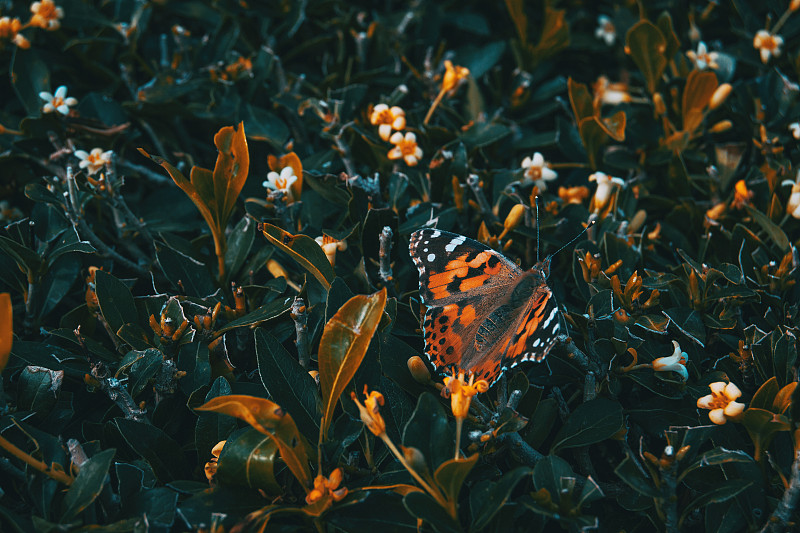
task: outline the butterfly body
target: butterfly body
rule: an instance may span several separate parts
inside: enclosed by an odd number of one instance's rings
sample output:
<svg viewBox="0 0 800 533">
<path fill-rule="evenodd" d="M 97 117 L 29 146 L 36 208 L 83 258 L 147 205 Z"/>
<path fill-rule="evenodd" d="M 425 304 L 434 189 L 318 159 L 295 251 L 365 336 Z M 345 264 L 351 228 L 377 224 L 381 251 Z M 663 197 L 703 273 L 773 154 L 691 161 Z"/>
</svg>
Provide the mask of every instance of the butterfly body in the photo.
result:
<svg viewBox="0 0 800 533">
<path fill-rule="evenodd" d="M 426 353 L 436 368 L 458 368 L 475 374 L 477 378 L 493 382 L 504 370 L 524 361 L 541 361 L 555 343 L 560 327 L 556 302 L 546 282 L 549 266 L 547 260 L 525 271 L 499 253 L 478 242 L 460 235 L 433 229 L 422 229 L 411 235 L 410 254 L 419 272 L 421 297 L 427 309 L 424 322 Z"/>
</svg>

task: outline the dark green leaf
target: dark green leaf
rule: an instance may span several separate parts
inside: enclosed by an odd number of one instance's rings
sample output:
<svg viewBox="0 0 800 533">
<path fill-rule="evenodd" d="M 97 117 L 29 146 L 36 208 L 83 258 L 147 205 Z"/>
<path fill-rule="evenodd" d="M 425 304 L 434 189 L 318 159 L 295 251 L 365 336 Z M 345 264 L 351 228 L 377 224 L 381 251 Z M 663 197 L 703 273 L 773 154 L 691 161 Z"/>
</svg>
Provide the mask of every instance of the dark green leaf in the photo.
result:
<svg viewBox="0 0 800 533">
<path fill-rule="evenodd" d="M 104 484 L 116 450 L 112 448 L 103 451 L 88 459 L 81 467 L 77 477 L 67 492 L 64 501 L 65 509 L 61 519 L 62 523 L 67 523 L 73 520 L 78 514 L 89 506 L 100 493 Z"/>
<path fill-rule="evenodd" d="M 102 315 L 110 327 L 111 331 L 115 332 L 126 323 L 137 323 L 138 317 L 134 300 L 128 287 L 117 278 L 99 269 L 95 276 L 95 290 Z"/>
<path fill-rule="evenodd" d="M 604 398 L 596 398 L 580 405 L 573 411 L 556 437 L 552 449 L 554 451 L 562 449 L 589 445 L 610 438 L 624 427 L 622 412 L 622 407 L 618 402 Z"/>
<path fill-rule="evenodd" d="M 188 465 L 179 444 L 160 429 L 149 424 L 121 418 L 117 418 L 112 422 L 130 447 L 138 454 L 149 463 L 159 480 L 163 482 L 180 479 L 187 479 L 189 470 Z"/>
</svg>

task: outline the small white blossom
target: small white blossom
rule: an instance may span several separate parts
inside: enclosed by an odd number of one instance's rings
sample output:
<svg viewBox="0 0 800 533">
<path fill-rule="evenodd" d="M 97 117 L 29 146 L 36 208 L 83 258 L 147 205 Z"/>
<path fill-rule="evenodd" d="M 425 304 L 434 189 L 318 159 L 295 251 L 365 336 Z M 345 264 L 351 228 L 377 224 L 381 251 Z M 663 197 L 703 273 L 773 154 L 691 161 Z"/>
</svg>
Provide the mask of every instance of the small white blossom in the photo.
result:
<svg viewBox="0 0 800 533">
<path fill-rule="evenodd" d="M 684 382 L 688 379 L 688 371 L 685 365 L 688 360 L 688 355 L 682 351 L 678 342 L 673 339 L 674 353 L 670 356 L 657 358 L 652 363 L 653 371 L 672 371 L 678 373 Z"/>
<path fill-rule="evenodd" d="M 709 52 L 705 43 L 701 41 L 698 44 L 697 52 L 691 50 L 687 52 L 687 55 L 700 71 L 708 68 L 716 70 L 720 67 L 717 61 L 719 54 L 718 52 Z"/>
<path fill-rule="evenodd" d="M 551 181 L 557 178 L 557 173 L 547 165 L 542 154 L 536 151 L 532 157 L 525 157 L 521 165 L 525 170 L 524 174 L 525 178 L 534 182 L 541 192 L 547 190 L 546 181 Z"/>
<path fill-rule="evenodd" d="M 606 15 L 599 15 L 597 19 L 598 23 L 598 27 L 595 31 L 595 37 L 604 40 L 607 45 L 609 46 L 613 45 L 616 39 L 616 29 L 610 17 Z"/>
<path fill-rule="evenodd" d="M 787 203 L 786 210 L 787 213 L 797 219 L 800 219 L 800 170 L 798 170 L 796 181 L 788 180 L 784 180 L 782 183 L 783 186 L 792 186 L 790 197 Z"/>
<path fill-rule="evenodd" d="M 712 393 L 697 400 L 697 408 L 710 409 L 709 418 L 714 424 L 721 425 L 726 423 L 727 419 L 732 418 L 737 418 L 744 410 L 745 404 L 734 401 L 742 395 L 739 388 L 733 383 L 717 382 L 709 384 Z"/>
<path fill-rule="evenodd" d="M 75 150 L 74 155 L 80 160 L 79 167 L 87 170 L 89 175 L 93 175 L 99 171 L 105 166 L 111 163 L 113 151 L 103 151 L 102 148 L 94 148 L 88 153 L 82 150 Z"/>
<path fill-rule="evenodd" d="M 788 128 L 795 139 L 800 140 L 800 122 L 796 122 L 789 124 Z"/>
<path fill-rule="evenodd" d="M 77 105 L 78 102 L 76 98 L 70 97 L 66 97 L 67 93 L 67 86 L 59 86 L 54 94 L 44 91 L 39 93 L 40 98 L 46 102 L 42 109 L 42 113 L 49 113 L 57 111 L 63 115 L 69 115 L 69 107 Z"/>
<path fill-rule="evenodd" d="M 597 188 L 593 198 L 594 212 L 596 213 L 603 209 L 610 200 L 613 192 L 618 187 L 624 187 L 625 183 L 621 178 L 609 176 L 602 172 L 596 172 L 588 177 L 588 180 L 597 182 Z"/>
<path fill-rule="evenodd" d="M 393 130 L 399 131 L 404 129 L 406 125 L 405 112 L 400 106 L 392 106 L 391 108 L 386 104 L 382 103 L 375 106 L 370 117 L 371 124 L 378 126 L 380 136 L 382 140 L 389 141 L 391 134 Z"/>
<path fill-rule="evenodd" d="M 268 173 L 267 180 L 262 182 L 262 186 L 270 190 L 277 190 L 288 191 L 293 183 L 298 179 L 291 167 L 284 167 L 279 174 L 273 171 Z"/>
<path fill-rule="evenodd" d="M 396 146 L 390 150 L 387 155 L 390 160 L 393 160 L 402 158 L 408 166 L 416 166 L 423 155 L 423 150 L 417 145 L 416 136 L 413 132 L 408 132 L 404 135 L 400 132 L 395 132 L 390 138 L 390 142 Z"/>
<path fill-rule="evenodd" d="M 753 41 L 753 46 L 759 51 L 762 62 L 767 63 L 771 56 L 778 57 L 781 53 L 781 47 L 784 41 L 781 36 L 772 34 L 766 30 L 759 30 L 756 34 Z"/>
</svg>

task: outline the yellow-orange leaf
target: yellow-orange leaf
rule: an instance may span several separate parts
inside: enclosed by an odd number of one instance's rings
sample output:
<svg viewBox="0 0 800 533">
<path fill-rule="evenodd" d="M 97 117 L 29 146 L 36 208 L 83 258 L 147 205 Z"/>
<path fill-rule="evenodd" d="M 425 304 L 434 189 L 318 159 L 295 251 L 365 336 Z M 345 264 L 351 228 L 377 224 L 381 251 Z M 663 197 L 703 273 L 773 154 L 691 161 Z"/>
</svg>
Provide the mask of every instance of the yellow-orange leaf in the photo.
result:
<svg viewBox="0 0 800 533">
<path fill-rule="evenodd" d="M 305 235 L 294 235 L 276 226 L 265 223 L 262 227 L 262 232 L 269 241 L 294 259 L 320 282 L 327 292 L 335 276 L 334 270 L 319 244 L 313 239 Z"/>
<path fill-rule="evenodd" d="M 212 412 L 224 414 L 238 418 L 248 423 L 257 430 L 273 439 L 278 447 L 282 459 L 293 474 L 308 492 L 310 488 L 312 479 L 308 463 L 307 443 L 298 430 L 291 416 L 287 413 L 277 404 L 266 399 L 247 395 L 228 395 L 214 398 L 194 410 Z"/>
<path fill-rule="evenodd" d="M 341 394 L 354 375 L 363 360 L 373 336 L 381 319 L 386 302 L 386 288 L 372 295 L 356 295 L 346 302 L 326 324 L 320 341 L 319 358 L 320 383 L 324 405 L 321 429 L 324 440 L 331 422 L 334 410 Z"/>
<path fill-rule="evenodd" d="M 688 76 L 682 98 L 683 130 L 690 133 L 694 131 L 701 123 L 706 109 L 714 92 L 718 86 L 718 81 L 716 76 L 713 72 L 707 71 L 692 70 Z"/>
</svg>

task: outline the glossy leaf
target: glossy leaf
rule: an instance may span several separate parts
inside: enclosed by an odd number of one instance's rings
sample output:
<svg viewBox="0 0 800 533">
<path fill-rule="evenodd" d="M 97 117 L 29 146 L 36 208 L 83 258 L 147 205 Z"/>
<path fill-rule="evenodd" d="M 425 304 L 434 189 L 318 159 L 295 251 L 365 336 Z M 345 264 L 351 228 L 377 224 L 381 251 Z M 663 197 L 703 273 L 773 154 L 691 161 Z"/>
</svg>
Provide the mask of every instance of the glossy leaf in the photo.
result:
<svg viewBox="0 0 800 533">
<path fill-rule="evenodd" d="M 340 396 L 358 369 L 365 356 L 371 340 L 383 315 L 383 311 L 386 304 L 386 288 L 370 296 L 362 295 L 355 296 L 346 302 L 326 324 L 320 341 L 319 356 L 319 370 L 323 404 L 322 433 L 324 439 L 333 417 L 333 413 Z"/>
<path fill-rule="evenodd" d="M 478 531 L 487 526 L 508 501 L 514 488 L 526 477 L 532 475 L 532 469 L 525 467 L 519 467 L 504 474 L 500 480 L 490 485 L 480 502 L 480 506 L 475 510 L 473 510 L 473 528 Z"/>
<path fill-rule="evenodd" d="M 81 467 L 77 476 L 67 492 L 64 501 L 65 509 L 61 519 L 65 523 L 72 520 L 95 500 L 100 493 L 105 483 L 108 472 L 116 452 L 114 448 L 100 452 L 87 460 Z"/>
<path fill-rule="evenodd" d="M 122 418 L 116 418 L 113 423 L 128 445 L 148 463 L 157 477 L 164 482 L 186 478 L 189 470 L 188 464 L 177 442 L 162 430 L 150 424 Z"/>
<path fill-rule="evenodd" d="M 452 502 L 458 502 L 458 497 L 465 480 L 477 462 L 480 455 L 476 453 L 471 456 L 466 458 L 451 459 L 439 465 L 434 474 L 434 479 L 443 492 L 446 498 Z"/>
<path fill-rule="evenodd" d="M 719 85 L 716 76 L 713 72 L 696 70 L 692 70 L 688 75 L 682 98 L 683 131 L 692 132 L 701 124 L 706 109 L 714 92 Z"/>
<path fill-rule="evenodd" d="M 313 239 L 305 235 L 293 235 L 276 226 L 269 224 L 263 224 L 263 233 L 268 240 L 278 248 L 290 256 L 317 279 L 327 292 L 335 276 L 333 268 L 319 244 Z"/>
<path fill-rule="evenodd" d="M 626 52 L 630 54 L 632 58 L 644 76 L 648 90 L 651 94 L 655 92 L 656 87 L 667 64 L 667 60 L 664 54 L 666 50 L 666 39 L 657 26 L 646 20 L 641 20 L 629 29 L 626 35 Z"/>
<path fill-rule="evenodd" d="M 281 487 L 275 476 L 276 464 L 278 457 L 278 447 L 275 440 L 253 428 L 248 428 L 231 436 L 226 442 L 218 461 L 216 479 L 219 483 L 231 485 L 243 485 L 253 488 L 265 490 L 269 494 L 281 494 Z"/>
<path fill-rule="evenodd" d="M 403 503 L 410 514 L 432 527 L 437 533 L 460 533 L 461 529 L 458 523 L 456 523 L 443 507 L 442 507 L 430 496 L 422 492 L 411 492 L 403 497 Z"/>
<path fill-rule="evenodd" d="M 113 332 L 118 331 L 124 324 L 137 322 L 138 318 L 133 297 L 127 286 L 114 276 L 98 269 L 95 276 L 95 290 L 101 313 Z"/>
<path fill-rule="evenodd" d="M 622 407 L 618 402 L 604 398 L 596 398 L 580 405 L 573 411 L 556 437 L 553 447 L 553 451 L 569 448 L 589 445 L 610 438 L 624 427 L 622 412 Z"/>
<path fill-rule="evenodd" d="M 290 414 L 286 413 L 281 407 L 267 399 L 244 395 L 229 395 L 212 399 L 195 410 L 219 413 L 235 417 L 245 421 L 261 433 L 273 439 L 278 447 L 281 457 L 299 482 L 308 490 L 311 484 L 311 473 L 309 467 L 305 441 L 299 432 Z"/>
<path fill-rule="evenodd" d="M 261 323 L 279 316 L 285 313 L 291 309 L 293 298 L 278 298 L 239 318 L 227 323 L 226 325 L 216 330 L 212 338 L 217 338 L 227 332 L 239 327 L 254 327 Z"/>
</svg>

